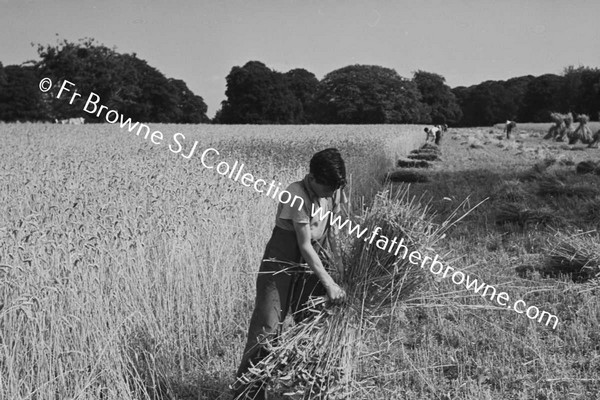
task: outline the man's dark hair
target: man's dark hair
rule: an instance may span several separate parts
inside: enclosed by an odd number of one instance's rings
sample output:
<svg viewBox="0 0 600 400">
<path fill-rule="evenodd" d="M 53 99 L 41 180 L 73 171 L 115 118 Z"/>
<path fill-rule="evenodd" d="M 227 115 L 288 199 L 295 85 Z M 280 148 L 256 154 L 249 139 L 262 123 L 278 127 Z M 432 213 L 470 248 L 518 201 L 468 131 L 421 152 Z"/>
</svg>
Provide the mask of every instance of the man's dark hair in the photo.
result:
<svg viewBox="0 0 600 400">
<path fill-rule="evenodd" d="M 336 148 L 328 148 L 313 155 L 310 161 L 310 172 L 318 183 L 330 186 L 337 189 L 346 185 L 346 173 L 345 164 L 339 152 Z"/>
</svg>

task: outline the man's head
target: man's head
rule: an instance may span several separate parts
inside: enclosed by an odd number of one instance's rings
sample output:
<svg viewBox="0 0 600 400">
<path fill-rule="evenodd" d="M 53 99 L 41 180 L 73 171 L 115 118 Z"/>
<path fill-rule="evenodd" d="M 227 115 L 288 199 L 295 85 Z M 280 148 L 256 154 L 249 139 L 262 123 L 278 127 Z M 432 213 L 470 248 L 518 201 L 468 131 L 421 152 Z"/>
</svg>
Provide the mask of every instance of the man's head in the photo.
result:
<svg viewBox="0 0 600 400">
<path fill-rule="evenodd" d="M 310 161 L 310 170 L 311 182 L 319 197 L 331 197 L 334 191 L 346 185 L 346 175 L 345 164 L 338 150 L 334 148 L 328 148 L 313 155 Z"/>
</svg>

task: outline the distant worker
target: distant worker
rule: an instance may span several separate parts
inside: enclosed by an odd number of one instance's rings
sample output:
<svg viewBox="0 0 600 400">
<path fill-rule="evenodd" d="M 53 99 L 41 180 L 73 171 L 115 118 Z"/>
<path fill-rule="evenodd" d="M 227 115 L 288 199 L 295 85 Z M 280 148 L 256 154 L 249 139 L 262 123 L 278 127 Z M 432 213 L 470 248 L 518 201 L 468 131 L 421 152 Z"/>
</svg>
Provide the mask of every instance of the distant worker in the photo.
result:
<svg viewBox="0 0 600 400">
<path fill-rule="evenodd" d="M 507 139 L 510 139 L 510 134 L 513 129 L 516 128 L 516 122 L 509 120 L 506 121 L 504 132 L 505 131 L 507 135 Z"/>
<path fill-rule="evenodd" d="M 431 128 L 427 127 L 423 129 L 426 133 L 426 142 L 432 141 L 436 140 L 437 134 L 440 130 L 438 127 L 435 127 Z"/>
<path fill-rule="evenodd" d="M 440 146 L 441 139 L 442 135 L 442 131 L 441 127 L 435 130 L 435 144 L 438 146 Z"/>
</svg>

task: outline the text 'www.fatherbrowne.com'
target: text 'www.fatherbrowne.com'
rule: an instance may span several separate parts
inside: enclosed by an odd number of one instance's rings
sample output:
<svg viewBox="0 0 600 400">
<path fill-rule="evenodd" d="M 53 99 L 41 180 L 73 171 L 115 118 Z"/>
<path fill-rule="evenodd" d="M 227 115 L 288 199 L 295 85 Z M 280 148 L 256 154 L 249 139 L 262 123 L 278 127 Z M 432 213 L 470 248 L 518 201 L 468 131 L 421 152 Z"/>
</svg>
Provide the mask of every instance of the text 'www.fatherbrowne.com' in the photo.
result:
<svg viewBox="0 0 600 400">
<path fill-rule="evenodd" d="M 510 296 L 505 292 L 497 293 L 496 289 L 492 286 L 471 278 L 468 274 L 459 271 L 448 265 L 444 266 L 438 259 L 438 254 L 433 259 L 427 256 L 423 257 L 418 251 L 410 252 L 402 237 L 399 241 L 395 236 L 391 241 L 388 237 L 379 234 L 381 228 L 377 226 L 369 236 L 365 236 L 369 228 L 363 228 L 347 219 L 343 221 L 340 215 L 335 216 L 331 211 L 324 211 L 321 207 L 315 208 L 313 203 L 311 213 L 311 217 L 317 216 L 322 221 L 329 218 L 331 226 L 341 230 L 345 228 L 350 236 L 355 236 L 359 239 L 364 237 L 364 241 L 371 244 L 375 241 L 376 247 L 395 255 L 404 259 L 408 256 L 409 262 L 415 265 L 420 264 L 421 268 L 425 268 L 426 264 L 430 261 L 429 270 L 437 276 L 443 273 L 442 278 L 446 278 L 452 270 L 451 278 L 452 282 L 458 285 L 464 284 L 467 289 L 486 298 L 487 295 L 491 301 L 495 301 L 504 308 L 512 310 L 520 314 L 525 314 L 529 319 L 536 320 L 540 323 L 546 321 L 546 327 L 553 322 L 553 329 L 556 329 L 558 322 L 557 316 L 541 310 L 534 306 L 526 307 L 526 303 L 522 299 L 510 304 Z"/>
</svg>

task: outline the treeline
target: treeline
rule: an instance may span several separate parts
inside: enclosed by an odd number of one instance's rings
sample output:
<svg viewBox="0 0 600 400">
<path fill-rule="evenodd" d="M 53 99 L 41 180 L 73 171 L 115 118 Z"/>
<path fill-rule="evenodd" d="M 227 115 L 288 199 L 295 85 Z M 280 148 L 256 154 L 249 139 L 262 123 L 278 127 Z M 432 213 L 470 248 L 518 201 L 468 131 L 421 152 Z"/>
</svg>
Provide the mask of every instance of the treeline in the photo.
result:
<svg viewBox="0 0 600 400">
<path fill-rule="evenodd" d="M 270 69 L 262 62 L 252 61 L 241 67 L 234 67 L 227 77 L 226 100 L 222 102 L 222 108 L 215 114 L 214 122 L 226 124 L 262 124 L 266 123 L 289 124 L 318 123 L 322 124 L 441 123 L 456 124 L 462 115 L 455 96 L 443 77 L 437 74 L 423 71 L 416 72 L 412 80 L 401 77 L 395 70 L 378 66 L 354 65 L 341 68 L 329 73 L 320 81 L 310 72 L 304 69 L 294 69 L 284 74 Z"/>
<path fill-rule="evenodd" d="M 462 116 L 456 97 L 441 75 L 418 70 L 411 79 L 400 77 L 395 70 L 378 66 L 354 65 L 332 71 L 319 81 L 314 74 L 303 69 L 296 69 L 283 73 L 272 70 L 259 61 L 251 61 L 240 67 L 233 67 L 227 77 L 226 98 L 211 122 L 206 114 L 207 107 L 202 98 L 191 92 L 183 81 L 168 78 L 134 54 L 121 54 L 90 39 L 82 39 L 77 44 L 65 40 L 55 45 L 38 45 L 39 60 L 0 68 L 0 121 L 50 121 L 82 117 L 88 122 L 103 121 L 104 115 L 93 116 L 83 111 L 82 97 L 71 103 L 65 95 L 57 99 L 61 81 L 67 80 L 74 83 L 79 93 L 96 93 L 107 107 L 138 121 L 175 123 L 272 124 L 297 124 L 318 123 L 331 124 L 430 123 L 456 125 Z M 56 84 L 48 93 L 42 93 L 38 87 L 41 77 L 49 77 Z"/>
<path fill-rule="evenodd" d="M 134 54 L 121 54 L 88 38 L 75 43 L 64 41 L 54 46 L 38 46 L 40 61 L 2 67 L 0 62 L 0 121 L 49 120 L 83 117 L 89 122 L 102 121 L 104 116 L 93 116 L 83 111 L 83 107 L 55 97 L 59 89 L 57 83 L 66 79 L 74 83 L 80 93 L 97 93 L 107 107 L 138 121 L 176 123 L 263 124 L 400 124 L 404 123 L 427 124 L 447 124 L 451 126 L 488 126 L 508 119 L 524 122 L 550 121 L 550 112 L 585 114 L 596 120 L 600 109 L 600 69 L 584 67 L 568 67 L 559 75 L 525 76 L 502 81 L 488 81 L 468 87 L 449 88 L 442 75 L 424 71 L 416 71 L 411 79 L 402 77 L 394 69 L 369 65 L 351 65 L 330 72 L 320 80 L 311 72 L 298 68 L 284 73 L 272 70 L 260 61 L 251 61 L 242 66 L 234 66 L 226 78 L 226 97 L 212 121 L 206 115 L 207 107 L 202 97 L 194 94 L 182 80 L 168 78 Z M 40 77 L 50 77 L 56 86 L 49 93 L 42 93 L 38 88 Z"/>
<path fill-rule="evenodd" d="M 70 118 L 84 117 L 87 122 L 104 121 L 104 115 L 96 116 L 83 111 L 84 99 L 80 98 L 69 104 L 71 93 L 62 94 L 60 100 L 56 97 L 62 81 L 67 80 L 75 84 L 73 89 L 86 96 L 93 91 L 99 96 L 102 104 L 137 121 L 175 123 L 195 123 L 210 122 L 206 115 L 207 106 L 202 98 L 194 94 L 183 81 L 165 77 L 162 73 L 134 54 L 121 54 L 105 46 L 96 44 L 93 39 L 85 39 L 75 43 L 64 41 L 54 46 L 38 46 L 39 61 L 3 67 L 0 63 L 0 120 L 9 121 L 51 121 Z M 51 78 L 54 84 L 52 90 L 43 94 L 39 88 L 39 82 L 42 77 Z"/>
<path fill-rule="evenodd" d="M 566 68 L 561 75 L 547 74 L 536 77 L 530 75 L 514 78 L 504 81 L 488 81 L 468 87 L 457 87 L 452 90 L 458 100 L 463 115 L 459 122 L 459 126 L 488 126 L 508 119 L 524 122 L 547 122 L 551 121 L 550 113 L 554 112 L 580 114 L 586 114 L 594 120 L 598 120 L 600 108 L 600 69 L 596 68 L 570 66 Z"/>
<path fill-rule="evenodd" d="M 345 67 L 329 73 L 320 81 L 311 73 L 303 69 L 297 69 L 284 73 L 273 71 L 260 62 L 252 61 L 241 67 L 234 67 L 227 77 L 227 97 L 215 118 L 215 122 L 237 124 L 285 123 L 362 124 L 396 123 L 447 124 L 451 126 L 489 126 L 508 120 L 527 122 L 549 122 L 551 112 L 586 114 L 596 121 L 599 117 L 600 105 L 600 69 L 584 67 L 567 67 L 562 75 L 548 74 L 536 77 L 530 75 L 502 81 L 488 81 L 468 87 L 448 88 L 443 77 L 437 74 L 423 71 L 416 72 L 411 80 L 401 77 L 394 70 L 377 66 L 354 65 Z"/>
</svg>

